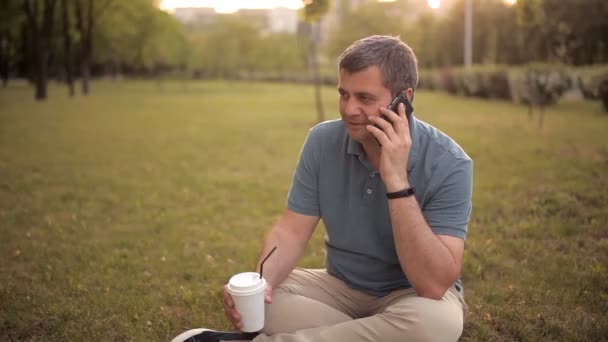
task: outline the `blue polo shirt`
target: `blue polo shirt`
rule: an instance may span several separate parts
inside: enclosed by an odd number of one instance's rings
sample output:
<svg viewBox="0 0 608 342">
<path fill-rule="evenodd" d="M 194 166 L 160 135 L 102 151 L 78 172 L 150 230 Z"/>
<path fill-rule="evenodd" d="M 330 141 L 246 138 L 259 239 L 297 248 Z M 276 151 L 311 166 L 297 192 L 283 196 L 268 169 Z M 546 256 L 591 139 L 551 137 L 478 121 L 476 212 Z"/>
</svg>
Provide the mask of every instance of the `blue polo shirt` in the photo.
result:
<svg viewBox="0 0 608 342">
<path fill-rule="evenodd" d="M 371 167 L 360 144 L 350 138 L 342 120 L 322 122 L 311 129 L 303 146 L 286 204 L 290 210 L 305 215 L 322 217 L 326 228 L 326 266 L 329 273 L 343 280 L 352 287 L 377 296 L 383 296 L 393 291 L 412 287 L 400 266 L 396 252 L 385 187 L 378 172 Z M 412 115 L 410 125 L 412 144 L 407 168 L 409 183 L 416 188 L 416 197 L 426 221 L 435 234 L 454 236 L 465 239 L 472 206 L 472 161 L 459 145 L 446 135 L 432 126 L 417 119 Z M 460 288 L 460 280 L 455 284 Z"/>
</svg>

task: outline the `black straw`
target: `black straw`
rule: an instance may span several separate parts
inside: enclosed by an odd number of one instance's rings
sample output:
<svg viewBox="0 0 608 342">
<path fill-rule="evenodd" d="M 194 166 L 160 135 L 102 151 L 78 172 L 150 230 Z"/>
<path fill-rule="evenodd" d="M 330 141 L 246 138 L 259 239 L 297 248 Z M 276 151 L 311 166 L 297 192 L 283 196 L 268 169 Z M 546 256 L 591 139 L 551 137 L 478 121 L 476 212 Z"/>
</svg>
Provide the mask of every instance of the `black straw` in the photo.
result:
<svg viewBox="0 0 608 342">
<path fill-rule="evenodd" d="M 262 278 L 264 262 L 265 263 L 266 261 L 273 253 L 277 248 L 277 246 L 274 246 L 274 247 L 263 260 L 261 263 L 260 268 L 260 279 Z"/>
</svg>

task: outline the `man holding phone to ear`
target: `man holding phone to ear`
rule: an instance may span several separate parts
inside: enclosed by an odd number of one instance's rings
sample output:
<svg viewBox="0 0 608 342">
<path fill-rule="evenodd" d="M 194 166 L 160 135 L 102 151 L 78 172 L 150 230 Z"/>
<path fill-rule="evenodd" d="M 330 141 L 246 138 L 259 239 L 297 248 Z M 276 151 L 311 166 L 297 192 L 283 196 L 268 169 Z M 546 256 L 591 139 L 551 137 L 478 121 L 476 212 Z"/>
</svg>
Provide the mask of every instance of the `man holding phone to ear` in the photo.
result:
<svg viewBox="0 0 608 342">
<path fill-rule="evenodd" d="M 472 187 L 472 161 L 451 138 L 407 112 L 403 102 L 393 111 L 386 108 L 401 92 L 412 102 L 418 79 L 416 58 L 411 49 L 397 37 L 372 36 L 354 42 L 340 57 L 338 90 L 341 119 L 322 123 L 311 129 L 302 149 L 285 210 L 266 238 L 261 254 L 265 255 L 275 246 L 279 247 L 263 268 L 268 285 L 265 328 L 258 334 L 227 333 L 201 329 L 185 332 L 179 340 L 204 341 L 228 341 L 241 340 L 290 342 L 307 341 L 456 341 L 462 333 L 464 302 L 460 275 L 471 205 Z M 320 218 L 326 226 L 326 269 L 300 269 L 295 267 Z M 240 317 L 228 293 L 224 290 L 224 310 L 237 329 L 241 326 Z"/>
</svg>

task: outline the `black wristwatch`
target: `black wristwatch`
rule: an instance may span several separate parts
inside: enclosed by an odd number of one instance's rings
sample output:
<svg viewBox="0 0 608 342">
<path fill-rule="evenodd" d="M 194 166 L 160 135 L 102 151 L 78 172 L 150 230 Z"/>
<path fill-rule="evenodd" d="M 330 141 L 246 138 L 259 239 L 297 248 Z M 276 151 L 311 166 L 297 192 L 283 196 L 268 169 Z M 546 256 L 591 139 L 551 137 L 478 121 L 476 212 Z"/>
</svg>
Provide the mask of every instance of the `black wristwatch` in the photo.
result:
<svg viewBox="0 0 608 342">
<path fill-rule="evenodd" d="M 414 194 L 415 194 L 415 189 L 414 187 L 411 187 L 395 192 L 388 192 L 386 195 L 388 199 L 395 199 L 399 198 L 408 197 Z"/>
</svg>

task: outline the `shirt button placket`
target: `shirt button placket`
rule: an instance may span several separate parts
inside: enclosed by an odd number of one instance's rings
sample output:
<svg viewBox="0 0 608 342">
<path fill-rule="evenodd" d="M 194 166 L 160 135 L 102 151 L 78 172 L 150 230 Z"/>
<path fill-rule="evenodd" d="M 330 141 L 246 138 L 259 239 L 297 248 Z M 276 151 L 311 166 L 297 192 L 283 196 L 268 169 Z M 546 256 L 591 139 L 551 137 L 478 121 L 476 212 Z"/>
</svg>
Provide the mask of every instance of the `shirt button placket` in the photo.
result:
<svg viewBox="0 0 608 342">
<path fill-rule="evenodd" d="M 364 192 L 364 198 L 369 199 L 373 198 L 373 194 L 374 190 L 373 191 L 376 176 L 377 172 L 373 171 L 369 173 L 369 176 L 365 185 Z"/>
</svg>

